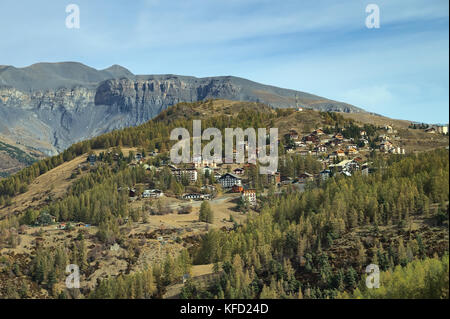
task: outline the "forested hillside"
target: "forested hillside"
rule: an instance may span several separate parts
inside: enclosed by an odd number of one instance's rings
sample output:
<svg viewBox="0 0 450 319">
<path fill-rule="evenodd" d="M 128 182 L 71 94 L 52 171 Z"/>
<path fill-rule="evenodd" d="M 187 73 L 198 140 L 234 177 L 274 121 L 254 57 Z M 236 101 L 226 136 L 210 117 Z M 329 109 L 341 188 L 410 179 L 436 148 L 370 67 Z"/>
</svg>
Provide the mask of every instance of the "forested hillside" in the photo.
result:
<svg viewBox="0 0 450 319">
<path fill-rule="evenodd" d="M 323 156 L 305 156 L 287 151 L 283 144 L 293 142 L 285 136 L 291 128 L 284 123 L 295 123 L 296 129 L 309 134 L 318 127 L 329 133 L 357 139 L 364 130 L 370 144 L 378 143 L 383 128 L 346 119 L 339 114 L 306 110 L 300 115 L 292 109 L 274 109 L 255 103 L 209 101 L 192 103 L 181 103 L 163 112 L 155 119 L 137 127 L 114 131 L 74 145 L 59 155 L 39 161 L 0 182 L 0 298 L 163 298 L 173 286 L 181 285 L 177 295 L 182 298 L 360 298 L 449 297 L 444 285 L 448 281 L 449 151 L 445 148 L 403 155 L 368 151 L 364 156 L 370 165 L 370 173 L 364 174 L 359 170 L 348 176 L 337 173 L 326 179 L 313 179 L 298 188 L 292 181 L 306 171 L 316 175 L 323 169 Z M 193 118 L 202 119 L 202 128 L 215 127 L 222 131 L 227 127 L 281 127 L 279 173 L 290 183 L 279 185 L 258 174 L 257 166 L 246 168 L 246 182 L 257 194 L 257 204 L 250 208 L 231 193 L 225 193 L 212 174 L 200 171 L 198 180 L 192 183 L 184 176 L 177 179 L 168 166 L 168 151 L 174 141 L 169 140 L 170 131 L 176 127 L 185 127 L 191 132 Z M 381 271 L 381 290 L 375 292 L 364 289 L 365 267 L 370 264 L 377 264 Z M 207 195 L 220 195 L 215 203 L 198 205 L 182 198 L 185 193 L 202 192 L 215 184 L 217 189 Z M 83 285 L 79 290 L 67 289 L 64 285 L 68 263 L 81 267 Z M 210 265 L 214 271 L 207 278 L 193 276 L 180 285 L 180 278 L 191 273 L 193 268 Z M 143 198 L 143 189 L 159 189 L 168 200 Z M 50 185 L 41 192 L 29 188 L 45 188 L 46 178 L 63 184 Z M 35 196 L 25 205 L 18 200 L 31 193 Z M 407 285 L 412 276 L 420 277 L 418 282 Z M 88 155 L 95 155 L 96 163 L 88 163 Z M 57 175 L 69 166 L 64 178 Z M 146 159 L 137 163 L 136 153 Z M 420 293 L 408 292 L 420 286 Z"/>
</svg>

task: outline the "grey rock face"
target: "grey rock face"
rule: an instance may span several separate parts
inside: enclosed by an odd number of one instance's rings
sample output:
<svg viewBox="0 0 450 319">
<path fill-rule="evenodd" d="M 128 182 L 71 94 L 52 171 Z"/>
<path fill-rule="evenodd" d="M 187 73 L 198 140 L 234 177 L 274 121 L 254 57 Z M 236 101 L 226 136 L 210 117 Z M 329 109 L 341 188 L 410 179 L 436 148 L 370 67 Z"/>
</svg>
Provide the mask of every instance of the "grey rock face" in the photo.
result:
<svg viewBox="0 0 450 319">
<path fill-rule="evenodd" d="M 274 107 L 293 107 L 300 105 L 320 110 L 351 112 L 365 112 L 354 106 L 302 92 L 264 85 L 244 79 L 230 76 L 202 78 L 173 75 L 142 75 L 136 76 L 124 68 L 116 65 L 104 70 L 99 71 L 78 63 L 67 63 L 43 63 L 20 69 L 9 66 L 0 66 L 0 133 L 23 143 L 34 147 L 50 155 L 57 153 L 74 143 L 115 129 L 142 124 L 155 116 L 168 107 L 180 102 L 190 102 L 207 99 L 226 99 L 261 102 Z"/>
</svg>

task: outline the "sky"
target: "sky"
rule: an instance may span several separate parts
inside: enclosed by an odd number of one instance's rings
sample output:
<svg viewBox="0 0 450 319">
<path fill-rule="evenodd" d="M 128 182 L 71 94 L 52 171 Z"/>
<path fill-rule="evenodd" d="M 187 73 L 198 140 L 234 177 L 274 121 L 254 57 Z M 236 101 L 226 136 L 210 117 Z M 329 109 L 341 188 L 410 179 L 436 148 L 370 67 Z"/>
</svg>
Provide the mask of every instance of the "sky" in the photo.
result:
<svg viewBox="0 0 450 319">
<path fill-rule="evenodd" d="M 2 0 L 0 4 L 0 65 L 23 67 L 39 62 L 77 61 L 100 70 L 114 64 L 122 65 L 135 74 L 171 74 L 190 75 L 199 77 L 225 75 L 239 76 L 258 82 L 315 94 L 361 107 L 368 111 L 395 118 L 431 123 L 449 123 L 449 0 L 437 0 L 304 1 L 296 0 L 145 0 L 127 1 L 87 0 L 42 0 L 38 1 Z M 66 6 L 70 4 L 77 4 L 80 12 L 80 28 L 66 28 Z M 367 4 L 375 4 L 379 7 L 380 28 L 366 28 Z"/>
</svg>

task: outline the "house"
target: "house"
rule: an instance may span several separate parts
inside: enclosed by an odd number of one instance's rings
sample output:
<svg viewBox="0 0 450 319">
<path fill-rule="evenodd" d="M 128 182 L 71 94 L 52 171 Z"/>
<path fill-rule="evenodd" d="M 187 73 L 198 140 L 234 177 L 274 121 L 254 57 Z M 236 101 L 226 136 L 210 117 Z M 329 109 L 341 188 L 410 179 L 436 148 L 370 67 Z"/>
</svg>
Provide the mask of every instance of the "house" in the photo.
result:
<svg viewBox="0 0 450 319">
<path fill-rule="evenodd" d="M 424 130 L 426 131 L 424 132 L 434 134 L 436 133 L 436 129 L 434 127 L 430 127 Z"/>
<path fill-rule="evenodd" d="M 314 181 L 314 177 L 313 175 L 306 172 L 305 172 L 299 175 L 299 183 L 305 183 L 309 182 Z"/>
<path fill-rule="evenodd" d="M 230 188 L 235 185 L 239 185 L 238 186 L 242 185 L 242 179 L 239 177 L 235 175 L 230 173 L 226 173 L 219 178 L 218 181 L 222 186 L 224 188 Z"/>
<path fill-rule="evenodd" d="M 171 171 L 174 177 L 176 177 L 177 180 L 181 180 L 183 176 L 186 176 L 189 180 L 192 183 L 196 182 L 198 177 L 198 174 L 197 169 L 193 168 L 185 168 L 183 169 L 179 168 L 175 168 L 177 169 L 172 169 Z"/>
<path fill-rule="evenodd" d="M 369 173 L 369 166 L 366 162 L 366 164 L 363 164 L 361 168 L 361 173 L 363 176 L 367 176 Z"/>
<path fill-rule="evenodd" d="M 315 143 L 315 144 L 320 142 L 320 140 L 317 136 L 310 134 L 312 135 L 308 135 L 303 138 L 304 141 L 308 144 L 310 144 Z"/>
<path fill-rule="evenodd" d="M 143 194 L 142 195 L 143 198 L 159 198 L 163 196 L 165 194 L 160 190 L 156 189 L 153 189 L 149 190 L 144 190 Z"/>
<path fill-rule="evenodd" d="M 344 157 L 345 155 L 345 151 L 341 149 L 339 149 L 335 151 L 334 154 L 338 157 Z"/>
<path fill-rule="evenodd" d="M 273 184 L 279 184 L 281 181 L 281 176 L 279 172 L 274 172 L 276 173 L 268 174 L 267 175 L 268 183 Z"/>
<path fill-rule="evenodd" d="M 364 143 L 364 145 L 368 145 L 369 143 L 369 142 L 366 138 L 362 138 L 360 141 Z"/>
<path fill-rule="evenodd" d="M 232 192 L 235 193 L 240 193 L 244 190 L 243 186 L 239 185 L 233 185 L 232 188 Z"/>
<path fill-rule="evenodd" d="M 88 160 L 90 164 L 91 165 L 95 165 L 95 164 L 97 160 L 97 156 L 95 154 L 91 154 L 88 156 Z"/>
<path fill-rule="evenodd" d="M 284 185 L 292 184 L 293 180 L 291 177 L 282 176 L 281 179 L 281 184 Z"/>
<path fill-rule="evenodd" d="M 349 148 L 347 151 L 348 156 L 354 155 L 358 153 L 358 150 L 355 148 Z"/>
<path fill-rule="evenodd" d="M 320 178 L 322 181 L 326 180 L 331 177 L 332 173 L 331 170 L 327 169 L 322 171 L 318 174 L 320 174 Z"/>
<path fill-rule="evenodd" d="M 245 171 L 243 168 L 237 168 L 233 170 L 233 173 L 236 175 L 243 175 Z"/>
<path fill-rule="evenodd" d="M 295 141 L 294 143 L 297 148 L 301 148 L 306 147 L 306 144 L 302 141 Z"/>
<path fill-rule="evenodd" d="M 288 134 L 291 139 L 295 139 L 294 140 L 299 138 L 298 132 L 296 130 L 292 129 L 291 129 Z"/>
<path fill-rule="evenodd" d="M 201 200 L 203 198 L 202 194 L 198 193 L 187 193 L 182 196 L 183 199 L 188 200 Z"/>
<path fill-rule="evenodd" d="M 302 112 L 303 110 L 303 108 L 301 107 L 297 107 L 297 112 Z"/>
<path fill-rule="evenodd" d="M 394 132 L 392 126 L 388 125 L 387 125 L 384 127 L 388 134 L 389 133 L 393 133 Z"/>
<path fill-rule="evenodd" d="M 329 165 L 329 169 L 335 170 L 339 172 L 346 171 L 352 171 L 357 170 L 359 169 L 359 165 L 356 161 L 352 160 L 343 160 L 337 164 L 333 164 Z"/>
<path fill-rule="evenodd" d="M 207 165 L 205 166 L 204 166 L 202 170 L 203 170 L 203 174 L 209 174 L 209 175 L 213 174 L 214 170 L 214 168 L 208 165 Z"/>
<path fill-rule="evenodd" d="M 319 128 L 320 129 L 315 130 L 312 134 L 317 135 L 317 136 L 324 135 L 324 134 L 323 130 Z"/>
<path fill-rule="evenodd" d="M 336 133 L 333 137 L 338 140 L 340 140 L 344 139 L 343 135 L 340 133 Z"/>
<path fill-rule="evenodd" d="M 447 134 L 448 132 L 448 125 L 442 125 L 444 126 L 439 125 L 437 126 L 436 127 L 436 132 L 442 134 Z"/>
<path fill-rule="evenodd" d="M 323 144 L 316 146 L 314 150 L 317 153 L 325 153 L 327 151 L 327 147 Z"/>
<path fill-rule="evenodd" d="M 394 147 L 392 143 L 388 141 L 385 141 L 381 143 L 379 149 L 380 147 L 380 151 L 388 152 L 389 151 L 393 148 L 394 148 Z"/>
<path fill-rule="evenodd" d="M 360 132 L 360 136 L 363 137 L 367 136 L 367 132 L 363 130 L 361 131 Z"/>
<path fill-rule="evenodd" d="M 254 189 L 245 189 L 242 191 L 241 198 L 248 200 L 248 201 L 250 204 L 251 205 L 256 205 L 256 190 Z"/>
</svg>

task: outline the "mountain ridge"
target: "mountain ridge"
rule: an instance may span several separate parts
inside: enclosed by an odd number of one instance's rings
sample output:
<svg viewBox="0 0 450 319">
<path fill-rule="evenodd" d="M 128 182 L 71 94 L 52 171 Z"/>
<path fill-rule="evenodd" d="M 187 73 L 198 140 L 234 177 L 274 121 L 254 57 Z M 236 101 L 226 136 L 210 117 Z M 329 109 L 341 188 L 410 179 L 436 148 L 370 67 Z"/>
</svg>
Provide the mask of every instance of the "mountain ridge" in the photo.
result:
<svg viewBox="0 0 450 319">
<path fill-rule="evenodd" d="M 323 111 L 352 112 L 360 113 L 366 111 L 349 104 L 335 101 L 309 93 L 276 87 L 233 76 L 199 77 L 170 74 L 136 75 L 122 66 L 115 64 L 104 69 L 98 70 L 78 62 L 63 62 L 53 63 L 41 62 L 26 67 L 0 66 L 0 134 L 14 141 L 33 146 L 38 145 L 38 149 L 48 155 L 53 155 L 63 150 L 74 143 L 115 129 L 142 124 L 154 117 L 169 106 L 182 102 L 192 102 L 208 99 L 223 99 L 264 103 L 275 108 L 281 108 L 301 106 Z"/>
</svg>

